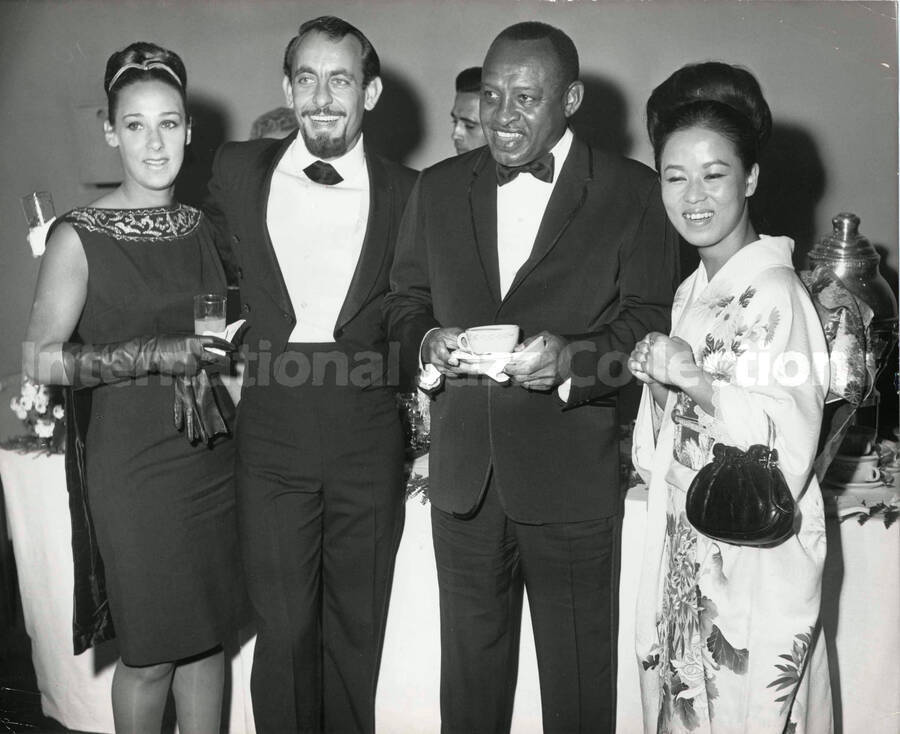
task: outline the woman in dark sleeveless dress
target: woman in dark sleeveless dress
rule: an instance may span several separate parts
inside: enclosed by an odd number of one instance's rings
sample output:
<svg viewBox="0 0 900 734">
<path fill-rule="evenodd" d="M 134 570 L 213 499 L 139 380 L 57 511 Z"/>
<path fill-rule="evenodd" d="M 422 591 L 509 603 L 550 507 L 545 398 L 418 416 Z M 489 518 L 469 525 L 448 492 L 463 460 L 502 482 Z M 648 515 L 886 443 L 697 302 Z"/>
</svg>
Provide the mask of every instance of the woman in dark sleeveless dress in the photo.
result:
<svg viewBox="0 0 900 734">
<path fill-rule="evenodd" d="M 173 202 L 173 188 L 191 132 L 185 105 L 186 72 L 179 56 L 152 44 L 136 43 L 110 57 L 104 77 L 110 112 L 104 126 L 107 143 L 119 150 L 124 170 L 123 184 L 89 206 L 66 213 L 52 232 L 41 268 L 25 346 L 24 371 L 37 381 L 93 388 L 89 425 L 84 443 L 88 506 L 103 564 L 110 611 L 120 654 L 111 691 L 117 732 L 159 731 L 168 691 L 173 691 L 180 731 L 206 734 L 219 731 L 225 662 L 221 644 L 239 604 L 233 488 L 233 448 L 229 439 L 210 440 L 224 426 L 207 424 L 217 410 L 203 368 L 218 358 L 204 347 L 229 345 L 214 338 L 193 336 L 192 297 L 203 292 L 224 293 L 226 286 L 208 223 L 199 210 Z M 68 343 L 76 331 L 82 344 Z M 194 435 L 204 425 L 209 433 Z"/>
</svg>

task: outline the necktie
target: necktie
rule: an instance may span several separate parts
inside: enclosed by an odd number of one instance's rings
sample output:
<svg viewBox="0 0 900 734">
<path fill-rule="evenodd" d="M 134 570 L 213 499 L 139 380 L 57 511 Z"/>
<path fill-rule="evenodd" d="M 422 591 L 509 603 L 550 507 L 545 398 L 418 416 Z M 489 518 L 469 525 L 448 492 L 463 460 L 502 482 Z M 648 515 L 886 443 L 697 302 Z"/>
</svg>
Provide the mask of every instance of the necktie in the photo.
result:
<svg viewBox="0 0 900 734">
<path fill-rule="evenodd" d="M 496 172 L 498 185 L 502 186 L 511 181 L 521 173 L 530 173 L 536 178 L 546 183 L 552 183 L 554 171 L 554 159 L 552 153 L 548 153 L 542 157 L 523 165 L 510 167 L 497 163 Z"/>
<path fill-rule="evenodd" d="M 305 168 L 304 172 L 307 177 L 314 182 L 326 185 L 333 185 L 343 181 L 342 177 L 331 164 L 318 160 Z"/>
</svg>

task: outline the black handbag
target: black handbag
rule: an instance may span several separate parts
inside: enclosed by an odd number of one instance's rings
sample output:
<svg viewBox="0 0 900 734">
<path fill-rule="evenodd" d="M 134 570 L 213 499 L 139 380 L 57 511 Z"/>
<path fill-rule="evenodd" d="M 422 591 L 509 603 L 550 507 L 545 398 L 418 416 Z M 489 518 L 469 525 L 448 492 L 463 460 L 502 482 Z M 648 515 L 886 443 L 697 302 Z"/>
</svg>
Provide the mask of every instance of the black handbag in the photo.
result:
<svg viewBox="0 0 900 734">
<path fill-rule="evenodd" d="M 755 444 L 745 451 L 718 442 L 712 448 L 713 460 L 699 470 L 688 490 L 686 500 L 686 517 L 698 532 L 712 539 L 735 545 L 762 547 L 778 545 L 793 534 L 796 505 L 785 479 L 777 464 L 778 455 L 774 445 L 774 427 L 767 415 L 769 428 L 768 445 Z"/>
</svg>

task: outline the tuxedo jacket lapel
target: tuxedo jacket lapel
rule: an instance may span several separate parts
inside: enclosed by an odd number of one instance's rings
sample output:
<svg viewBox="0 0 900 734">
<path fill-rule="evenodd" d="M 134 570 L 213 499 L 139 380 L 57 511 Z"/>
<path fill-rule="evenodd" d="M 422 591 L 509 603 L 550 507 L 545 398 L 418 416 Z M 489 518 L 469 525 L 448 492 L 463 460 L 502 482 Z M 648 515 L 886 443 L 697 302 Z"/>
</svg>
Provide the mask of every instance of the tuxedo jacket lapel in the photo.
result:
<svg viewBox="0 0 900 734">
<path fill-rule="evenodd" d="M 494 160 L 485 147 L 473 167 L 468 193 L 474 241 L 488 289 L 498 305 L 501 301 L 497 235 L 497 186 Z"/>
<path fill-rule="evenodd" d="M 593 178 L 593 166 L 590 148 L 575 137 L 572 144 L 548 203 L 534 242 L 531 253 L 525 263 L 521 266 L 504 298 L 508 298 L 543 259 L 551 252 L 583 205 L 587 196 L 588 186 Z"/>
<path fill-rule="evenodd" d="M 275 288 L 268 292 L 281 310 L 295 317 L 293 306 L 288 291 L 271 239 L 267 224 L 268 199 L 274 170 L 289 146 L 297 136 L 296 132 L 283 140 L 280 145 L 272 145 L 259 160 L 261 174 L 261 184 L 258 188 L 258 203 L 252 210 L 252 215 L 258 218 L 255 226 L 260 235 L 264 250 L 260 262 L 263 278 L 262 282 L 270 282 L 275 284 Z"/>
<path fill-rule="evenodd" d="M 369 178 L 369 206 L 366 230 L 360 255 L 335 327 L 340 328 L 356 315 L 368 299 L 379 278 L 381 271 L 389 266 L 390 240 L 391 231 L 395 224 L 393 220 L 395 190 L 381 160 L 367 151 L 366 162 Z"/>
</svg>

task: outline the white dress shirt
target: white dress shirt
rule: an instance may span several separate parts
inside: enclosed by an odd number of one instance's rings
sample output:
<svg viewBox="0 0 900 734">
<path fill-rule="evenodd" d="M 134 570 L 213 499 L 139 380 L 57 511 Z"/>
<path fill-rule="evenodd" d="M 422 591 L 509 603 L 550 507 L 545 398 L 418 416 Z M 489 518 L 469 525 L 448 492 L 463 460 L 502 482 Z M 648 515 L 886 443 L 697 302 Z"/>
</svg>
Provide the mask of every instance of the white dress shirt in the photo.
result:
<svg viewBox="0 0 900 734">
<path fill-rule="evenodd" d="M 267 205 L 267 226 L 297 321 L 288 341 L 297 342 L 333 342 L 336 323 L 359 259 L 367 225 L 369 204 L 369 180 L 361 135 L 356 145 L 341 157 L 328 161 L 344 179 L 333 185 L 314 183 L 302 171 L 317 159 L 308 152 L 302 136 L 298 135 L 279 162 L 273 174 Z"/>
<path fill-rule="evenodd" d="M 552 183 L 544 182 L 527 173 L 520 174 L 503 186 L 498 186 L 497 197 L 497 248 L 499 265 L 501 298 L 505 297 L 518 271 L 530 255 L 549 200 L 569 152 L 573 138 L 572 132 L 568 128 L 551 151 L 554 159 L 554 174 Z"/>
</svg>

